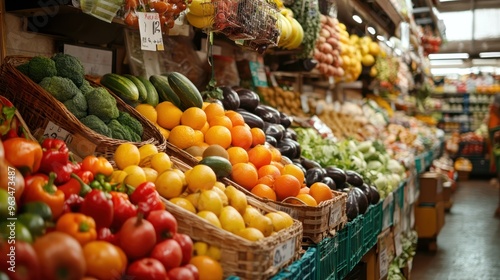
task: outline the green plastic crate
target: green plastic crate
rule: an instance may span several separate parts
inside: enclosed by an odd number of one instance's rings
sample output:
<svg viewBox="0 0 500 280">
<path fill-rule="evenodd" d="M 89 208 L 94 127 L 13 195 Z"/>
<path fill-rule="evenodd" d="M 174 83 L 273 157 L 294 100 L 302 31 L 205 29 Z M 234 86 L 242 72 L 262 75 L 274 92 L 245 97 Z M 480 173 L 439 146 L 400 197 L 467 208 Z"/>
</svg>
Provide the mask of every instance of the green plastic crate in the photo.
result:
<svg viewBox="0 0 500 280">
<path fill-rule="evenodd" d="M 317 261 L 317 248 L 313 247 L 309 247 L 306 252 L 302 255 L 300 259 L 294 262 L 290 265 L 281 270 L 281 271 L 270 279 L 274 280 L 312 280 L 316 279 L 317 267 L 316 269 Z M 326 279 L 325 277 L 320 279 Z"/>
<path fill-rule="evenodd" d="M 395 199 L 401 209 L 403 209 L 404 205 L 405 198 L 404 193 L 405 192 L 404 189 L 406 185 L 406 182 L 402 182 L 399 186 L 395 191 L 394 193 L 395 195 Z"/>
<path fill-rule="evenodd" d="M 378 240 L 378 235 L 380 234 L 382 230 L 383 216 L 383 201 L 378 202 L 375 206 L 374 204 L 373 215 L 373 220 L 372 218 L 374 233 L 371 238 L 370 243 L 371 245 L 372 243 L 372 247 L 375 246 Z"/>
<path fill-rule="evenodd" d="M 367 210 L 365 214 L 363 216 L 363 228 L 362 226 L 363 234 L 363 255 L 372 247 L 371 244 L 371 240 L 374 233 L 373 223 L 374 205 L 370 205 Z"/>
<path fill-rule="evenodd" d="M 421 158 L 419 154 L 418 156 L 415 157 L 415 165 L 417 173 L 422 173 L 425 169 L 425 163 L 424 163 L 422 158 Z"/>
<path fill-rule="evenodd" d="M 317 244 L 316 249 L 316 279 L 323 279 L 336 280 L 336 275 L 337 266 L 336 264 L 338 252 L 338 234 L 333 237 L 327 237 Z"/>
<path fill-rule="evenodd" d="M 393 225 L 394 207 L 395 207 L 393 194 L 392 193 L 383 200 L 385 201 L 382 201 L 383 205 L 383 213 L 382 218 L 383 216 L 382 223 L 382 230 L 383 230 Z"/>
<path fill-rule="evenodd" d="M 363 222 L 364 218 L 363 215 L 357 216 L 357 218 L 350 222 L 350 225 L 348 225 L 349 237 L 349 250 L 350 254 L 349 265 L 349 271 L 360 261 L 363 255 L 364 251 L 363 252 L 364 246 L 363 239 L 363 227 L 364 223 Z"/>
<path fill-rule="evenodd" d="M 349 233 L 348 229 L 350 222 L 344 228 L 337 232 L 336 237 L 337 237 L 336 244 L 336 252 L 335 256 L 336 268 L 336 275 L 339 280 L 344 278 L 348 274 L 350 270 L 349 263 L 349 256 L 350 258 L 349 249 Z"/>
</svg>

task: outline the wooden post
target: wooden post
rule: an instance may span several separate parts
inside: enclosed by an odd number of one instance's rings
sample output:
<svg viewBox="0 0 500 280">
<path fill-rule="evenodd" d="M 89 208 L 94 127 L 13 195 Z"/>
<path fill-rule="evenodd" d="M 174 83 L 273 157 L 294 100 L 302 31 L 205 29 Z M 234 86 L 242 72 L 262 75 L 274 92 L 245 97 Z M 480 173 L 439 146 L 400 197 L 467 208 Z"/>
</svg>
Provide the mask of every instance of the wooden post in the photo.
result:
<svg viewBox="0 0 500 280">
<path fill-rule="evenodd" d="M 7 54 L 6 53 L 6 39 L 7 35 L 6 34 L 7 32 L 5 20 L 5 1 L 0 1 L 0 51 L 0 66 Z"/>
</svg>

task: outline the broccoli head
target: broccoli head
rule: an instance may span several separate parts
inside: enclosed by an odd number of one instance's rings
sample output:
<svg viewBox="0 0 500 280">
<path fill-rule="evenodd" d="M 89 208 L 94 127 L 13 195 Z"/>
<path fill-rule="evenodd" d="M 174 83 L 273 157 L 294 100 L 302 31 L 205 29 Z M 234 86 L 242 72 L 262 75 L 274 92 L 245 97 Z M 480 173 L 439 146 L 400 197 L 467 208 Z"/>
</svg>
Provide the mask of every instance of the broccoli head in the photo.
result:
<svg viewBox="0 0 500 280">
<path fill-rule="evenodd" d="M 125 140 L 127 141 L 131 141 L 131 136 L 128 130 L 123 126 L 115 119 L 112 119 L 108 124 L 108 128 L 109 128 L 111 132 L 112 138 L 117 139 Z"/>
<path fill-rule="evenodd" d="M 55 62 L 51 59 L 47 57 L 41 56 L 34 56 L 28 63 L 28 75 L 33 81 L 37 83 L 41 82 L 44 78 L 49 77 L 56 76 L 57 72 Z"/>
<path fill-rule="evenodd" d="M 86 94 L 94 89 L 87 80 L 84 80 L 82 84 L 79 88 L 84 95 L 86 95 Z"/>
<path fill-rule="evenodd" d="M 89 115 L 79 120 L 84 124 L 84 125 L 98 133 L 106 136 L 111 138 L 112 136 L 110 128 L 100 119 L 97 116 L 93 115 Z"/>
<path fill-rule="evenodd" d="M 117 119 L 119 115 L 119 111 L 116 104 L 116 100 L 106 89 L 102 87 L 98 87 L 87 93 L 85 96 L 88 106 L 88 113 L 91 115 L 95 115 L 103 121 L 107 123 L 113 119 Z"/>
<path fill-rule="evenodd" d="M 64 104 L 69 111 L 79 119 L 83 118 L 83 117 L 87 116 L 87 102 L 83 93 L 79 92 L 73 97 L 73 98 L 65 102 L 64 103 Z"/>
<path fill-rule="evenodd" d="M 75 57 L 71 55 L 62 53 L 58 53 L 51 58 L 55 63 L 57 71 L 57 75 L 63 77 L 69 78 L 74 82 L 77 87 L 79 87 L 83 84 L 85 72 L 82 63 Z"/>
<path fill-rule="evenodd" d="M 26 62 L 26 63 L 18 65 L 17 67 L 16 65 L 17 70 L 18 70 L 22 73 L 27 76 L 29 75 L 29 62 Z"/>
<path fill-rule="evenodd" d="M 62 77 L 56 76 L 51 77 L 47 77 L 42 80 L 39 85 L 46 90 L 58 100 L 64 102 L 69 100 L 73 98 L 76 94 L 81 93 L 80 91 L 70 79 Z"/>
<path fill-rule="evenodd" d="M 143 134 L 143 127 L 140 121 L 139 121 L 128 113 L 126 112 L 121 111 L 119 112 L 119 116 L 117 119 L 122 125 L 127 126 L 136 134 L 140 136 L 144 135 Z"/>
</svg>

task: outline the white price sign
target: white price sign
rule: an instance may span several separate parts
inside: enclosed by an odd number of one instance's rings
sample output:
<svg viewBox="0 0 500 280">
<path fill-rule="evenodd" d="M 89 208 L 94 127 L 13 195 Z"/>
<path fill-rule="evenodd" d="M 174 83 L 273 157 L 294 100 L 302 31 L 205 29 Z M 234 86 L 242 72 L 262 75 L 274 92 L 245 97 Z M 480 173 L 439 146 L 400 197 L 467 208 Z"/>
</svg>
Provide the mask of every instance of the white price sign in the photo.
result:
<svg viewBox="0 0 500 280">
<path fill-rule="evenodd" d="M 68 143 L 71 139 L 71 134 L 67 131 L 50 121 L 49 122 L 46 127 L 43 134 L 43 138 L 54 138 L 62 140 Z"/>
<path fill-rule="evenodd" d="M 274 256 L 273 263 L 274 267 L 279 267 L 279 266 L 293 258 L 295 250 L 295 244 L 294 239 L 290 239 L 292 240 L 288 240 L 285 242 L 280 244 L 275 248 L 274 252 Z"/>
<path fill-rule="evenodd" d="M 342 205 L 340 204 L 334 204 L 330 212 L 329 222 L 329 226 L 334 226 L 340 223 L 340 221 L 342 217 Z"/>
<path fill-rule="evenodd" d="M 381 279 L 388 274 L 389 262 L 388 254 L 386 249 L 385 249 L 379 252 L 379 278 Z"/>
<path fill-rule="evenodd" d="M 163 51 L 164 49 L 160 18 L 159 13 L 153 13 L 137 12 L 139 23 L 139 29 L 141 40 L 141 50 L 158 51 Z"/>
</svg>

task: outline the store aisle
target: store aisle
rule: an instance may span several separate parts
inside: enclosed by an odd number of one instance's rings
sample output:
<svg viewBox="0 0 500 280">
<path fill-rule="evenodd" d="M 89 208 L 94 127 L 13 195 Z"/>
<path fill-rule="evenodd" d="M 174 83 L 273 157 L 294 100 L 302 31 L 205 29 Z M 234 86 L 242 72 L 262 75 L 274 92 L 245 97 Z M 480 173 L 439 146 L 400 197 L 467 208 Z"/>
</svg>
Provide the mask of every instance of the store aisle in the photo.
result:
<svg viewBox="0 0 500 280">
<path fill-rule="evenodd" d="M 481 280 L 500 279 L 500 219 L 494 217 L 494 212 L 498 203 L 498 186 L 492 186 L 489 181 L 470 180 L 472 181 L 461 182 L 454 196 L 455 203 L 446 217 L 445 225 L 438 237 L 438 250 L 434 253 L 418 251 L 414 259 L 411 278 L 417 280 L 471 280 L 476 279 Z"/>
</svg>

